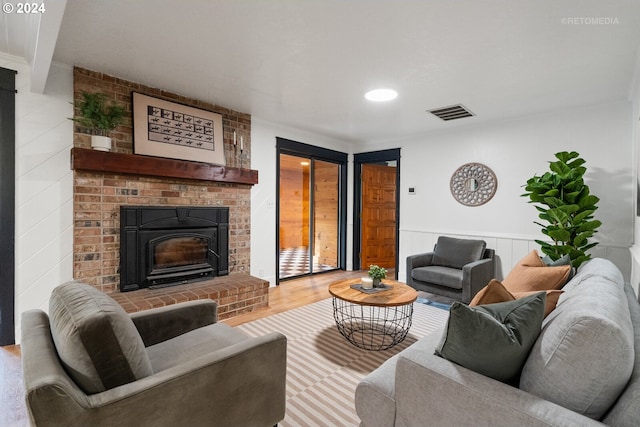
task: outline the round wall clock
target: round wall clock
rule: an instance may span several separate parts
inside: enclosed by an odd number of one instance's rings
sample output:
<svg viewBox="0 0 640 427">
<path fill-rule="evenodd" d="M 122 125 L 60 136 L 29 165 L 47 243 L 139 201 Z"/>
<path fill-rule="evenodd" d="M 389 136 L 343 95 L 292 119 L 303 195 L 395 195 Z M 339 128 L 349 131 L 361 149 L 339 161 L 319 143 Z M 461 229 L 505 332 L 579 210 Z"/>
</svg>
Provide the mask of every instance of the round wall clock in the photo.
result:
<svg viewBox="0 0 640 427">
<path fill-rule="evenodd" d="M 478 163 L 468 163 L 459 167 L 453 174 L 450 181 L 450 187 L 453 197 L 460 203 L 467 206 L 478 206 L 487 203 L 494 195 L 497 189 L 497 178 L 493 171 L 485 165 Z"/>
</svg>

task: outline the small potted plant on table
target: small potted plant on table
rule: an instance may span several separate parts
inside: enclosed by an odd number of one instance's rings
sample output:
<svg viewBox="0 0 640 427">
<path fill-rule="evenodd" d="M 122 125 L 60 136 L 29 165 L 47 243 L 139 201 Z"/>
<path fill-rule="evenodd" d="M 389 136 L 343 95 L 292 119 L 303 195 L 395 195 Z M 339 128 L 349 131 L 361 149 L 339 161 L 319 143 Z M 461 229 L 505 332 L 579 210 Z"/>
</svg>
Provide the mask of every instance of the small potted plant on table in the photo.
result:
<svg viewBox="0 0 640 427">
<path fill-rule="evenodd" d="M 384 268 L 377 265 L 370 265 L 369 271 L 368 273 L 369 277 L 373 280 L 373 287 L 376 288 L 383 287 L 381 280 L 386 278 L 387 270 Z"/>
<path fill-rule="evenodd" d="M 91 142 L 92 148 L 102 151 L 110 151 L 112 144 L 111 138 L 107 135 L 119 125 L 124 122 L 126 111 L 123 107 L 109 102 L 107 96 L 102 93 L 93 93 L 82 91 L 82 100 L 77 104 L 79 117 L 69 118 L 86 129 L 91 136 Z"/>
</svg>

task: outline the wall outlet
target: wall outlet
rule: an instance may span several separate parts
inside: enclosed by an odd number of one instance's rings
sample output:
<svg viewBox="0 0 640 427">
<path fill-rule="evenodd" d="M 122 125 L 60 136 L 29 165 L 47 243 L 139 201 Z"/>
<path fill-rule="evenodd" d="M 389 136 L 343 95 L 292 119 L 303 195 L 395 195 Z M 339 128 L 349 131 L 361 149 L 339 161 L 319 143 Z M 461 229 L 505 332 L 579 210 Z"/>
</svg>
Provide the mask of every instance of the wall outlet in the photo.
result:
<svg viewBox="0 0 640 427">
<path fill-rule="evenodd" d="M 408 194 L 411 195 L 415 195 L 416 193 L 416 188 L 414 187 L 409 187 L 408 190 Z"/>
</svg>

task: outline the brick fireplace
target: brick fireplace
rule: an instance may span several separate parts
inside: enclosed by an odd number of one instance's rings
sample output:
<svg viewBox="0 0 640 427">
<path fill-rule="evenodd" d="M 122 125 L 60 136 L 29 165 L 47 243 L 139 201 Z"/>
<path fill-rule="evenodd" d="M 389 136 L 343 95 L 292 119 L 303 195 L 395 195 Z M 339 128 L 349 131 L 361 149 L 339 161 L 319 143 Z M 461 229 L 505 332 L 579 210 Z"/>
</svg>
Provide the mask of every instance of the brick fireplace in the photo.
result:
<svg viewBox="0 0 640 427">
<path fill-rule="evenodd" d="M 268 306 L 268 282 L 249 275 L 250 267 L 250 183 L 185 178 L 141 173 L 119 167 L 127 161 L 136 164 L 140 163 L 137 159 L 131 160 L 133 151 L 133 137 L 131 116 L 127 121 L 112 133 L 113 153 L 101 153 L 100 156 L 116 156 L 114 158 L 97 157 L 89 151 L 91 137 L 74 129 L 74 151 L 72 161 L 74 172 L 74 278 L 92 285 L 114 297 L 129 312 L 195 299 L 210 298 L 218 301 L 220 319 Z M 209 280 L 158 289 L 143 289 L 125 293 L 119 292 L 120 209 L 121 205 L 152 206 L 206 206 L 225 207 L 229 209 L 228 240 L 229 270 L 227 275 Z M 79 99 L 82 90 L 102 92 L 131 112 L 131 95 L 132 91 L 222 114 L 224 147 L 227 164 L 234 164 L 233 133 L 244 136 L 244 167 L 250 168 L 251 136 L 251 119 L 250 115 L 145 86 L 101 73 L 75 67 L 74 72 L 74 99 Z M 152 160 L 159 165 L 149 169 L 161 170 L 171 163 L 166 159 Z M 116 168 L 103 167 L 112 161 Z M 188 162 L 183 162 L 182 169 L 189 167 Z M 91 156 L 80 156 L 82 151 Z"/>
</svg>

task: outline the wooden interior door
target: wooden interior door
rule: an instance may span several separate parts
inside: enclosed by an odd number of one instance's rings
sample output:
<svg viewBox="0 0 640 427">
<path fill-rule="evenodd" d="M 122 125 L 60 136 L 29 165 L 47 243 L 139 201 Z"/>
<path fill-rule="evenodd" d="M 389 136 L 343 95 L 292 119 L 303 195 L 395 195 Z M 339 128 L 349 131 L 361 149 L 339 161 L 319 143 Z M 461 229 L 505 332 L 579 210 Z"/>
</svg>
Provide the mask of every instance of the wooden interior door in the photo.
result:
<svg viewBox="0 0 640 427">
<path fill-rule="evenodd" d="M 374 264 L 387 268 L 395 268 L 396 252 L 396 168 L 385 165 L 371 164 L 364 163 L 362 167 L 362 198 L 361 221 L 361 269 L 368 269 L 370 264 Z"/>
</svg>

